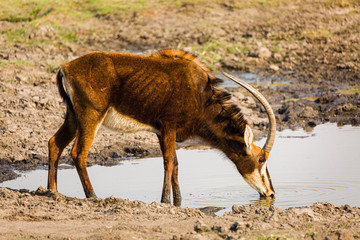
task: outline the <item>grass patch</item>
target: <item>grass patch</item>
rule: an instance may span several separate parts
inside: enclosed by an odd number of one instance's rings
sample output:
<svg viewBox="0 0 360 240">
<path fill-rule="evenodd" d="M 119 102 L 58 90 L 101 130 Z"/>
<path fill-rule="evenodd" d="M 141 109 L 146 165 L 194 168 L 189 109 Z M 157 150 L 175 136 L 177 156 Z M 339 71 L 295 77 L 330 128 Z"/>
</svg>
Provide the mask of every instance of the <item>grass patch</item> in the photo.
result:
<svg viewBox="0 0 360 240">
<path fill-rule="evenodd" d="M 124 0 L 65 0 L 56 2 L 51 0 L 7 0 L 5 1 L 0 1 L 0 20 L 12 22 L 29 22 L 37 20 L 49 15 L 57 15 L 61 14 L 71 18 L 74 20 L 87 20 L 93 17 L 101 17 L 114 14 L 126 17 L 132 17 L 134 12 L 140 13 L 148 10 L 155 9 L 160 6 L 171 6 L 175 7 L 190 3 L 193 5 L 203 4 L 209 1 L 201 0 L 195 1 L 181 0 L 174 1 L 152 0 L 134 0 L 130 1 Z M 212 2 L 218 2 L 217 0 L 213 0 Z"/>
<path fill-rule="evenodd" d="M 311 239 L 315 239 L 316 233 L 317 232 L 309 232 L 305 234 L 305 237 L 310 237 Z"/>
<path fill-rule="evenodd" d="M 0 59 L 0 67 L 3 67 L 4 68 L 12 65 L 18 67 L 27 66 L 31 66 L 30 62 L 23 60 L 6 60 Z"/>
<path fill-rule="evenodd" d="M 60 37 L 62 41 L 69 42 L 75 42 L 79 40 L 79 37 L 76 30 L 72 30 L 60 28 L 58 34 Z"/>
<path fill-rule="evenodd" d="M 234 8 L 242 9 L 256 7 L 262 6 L 263 7 L 278 7 L 282 5 L 287 4 L 291 2 L 290 0 L 270 0 L 272 1 L 264 0 L 250 0 L 252 1 L 244 0 L 237 0 L 239 1 L 235 1 L 233 5 Z"/>
<path fill-rule="evenodd" d="M 0 33 L 5 36 L 5 40 L 6 44 L 23 44 L 29 46 L 39 44 L 49 44 L 45 39 L 30 39 L 29 35 L 38 30 L 40 25 L 46 25 L 51 26 L 54 31 L 54 36 L 51 40 L 51 44 L 60 44 L 63 42 L 68 42 L 72 43 L 81 40 L 86 41 L 86 36 L 93 32 L 98 33 L 105 30 L 98 30 L 95 23 L 100 18 L 113 15 L 120 20 L 133 17 L 135 13 L 140 13 L 152 10 L 162 6 L 167 6 L 174 7 L 191 1 L 174 1 L 152 0 L 135 0 L 131 1 L 123 0 L 65 0 L 58 2 L 47 0 L 7 0 L 5 1 L 0 1 L 0 20 L 15 23 L 23 22 L 23 25 L 12 25 L 7 28 L 3 29 Z M 194 1 L 194 4 L 201 4 L 206 0 Z"/>
<path fill-rule="evenodd" d="M 222 61 L 224 57 L 230 54 L 235 55 L 240 57 L 245 57 L 249 55 L 250 51 L 248 47 L 246 41 L 245 43 L 241 42 L 236 43 L 223 41 L 214 39 L 211 39 L 206 42 L 200 45 L 195 45 L 191 46 L 192 51 L 198 56 L 200 60 L 204 62 L 208 67 L 213 68 Z M 179 44 L 181 48 L 184 44 Z"/>
<path fill-rule="evenodd" d="M 285 99 L 284 102 L 288 102 L 292 101 L 297 102 L 295 101 L 301 100 L 314 101 L 320 97 L 311 96 L 307 96 L 309 97 L 294 98 Z"/>
<path fill-rule="evenodd" d="M 312 40 L 327 39 L 331 37 L 332 37 L 333 33 L 332 31 L 328 29 L 321 28 L 319 29 L 311 30 L 307 30 L 302 33 L 302 35 L 304 38 Z"/>
<path fill-rule="evenodd" d="M 335 91 L 338 93 L 351 95 L 354 94 L 360 94 L 360 84 L 359 85 L 355 85 L 353 88 L 353 89 L 345 90 L 341 90 Z"/>
<path fill-rule="evenodd" d="M 56 73 L 60 68 L 60 63 L 59 65 L 49 64 L 47 67 L 47 71 L 50 73 Z"/>
<path fill-rule="evenodd" d="M 227 53 L 233 54 L 238 53 L 239 53 L 243 56 L 248 56 L 250 52 L 250 49 L 245 45 L 247 44 L 237 43 L 230 43 L 227 47 Z"/>
<path fill-rule="evenodd" d="M 203 61 L 206 65 L 212 68 L 223 59 L 223 52 L 226 48 L 224 43 L 217 40 L 210 40 L 201 45 L 195 46 L 192 47 L 192 50 L 198 54 L 199 59 Z"/>
<path fill-rule="evenodd" d="M 130 1 L 112 0 L 89 0 L 85 1 L 87 2 L 86 10 L 90 12 L 93 16 L 98 17 L 110 15 L 115 13 L 119 15 L 128 16 L 128 14 L 132 14 L 135 12 L 142 12 L 149 9 L 155 4 L 157 4 L 156 5 L 161 3 L 161 1 L 157 1 L 151 0 L 153 1 L 141 0 Z"/>
<path fill-rule="evenodd" d="M 52 12 L 55 8 L 52 6 L 56 4 L 48 0 L 29 0 L 25 1 L 11 0 L 5 1 L 0 1 L 0 20 L 4 21 L 15 22 L 29 22 L 34 20 L 45 16 Z"/>
<path fill-rule="evenodd" d="M 295 102 L 299 100 L 299 98 L 288 98 L 290 99 L 285 99 L 284 102 L 288 102 L 293 101 Z"/>
<path fill-rule="evenodd" d="M 288 85 L 291 83 L 289 82 L 275 82 L 270 84 L 272 85 L 270 86 L 275 86 L 275 87 L 279 86 L 279 87 Z"/>
<path fill-rule="evenodd" d="M 257 239 L 260 240 L 275 240 L 281 238 L 279 236 L 273 235 L 269 236 L 265 236 L 261 235 L 262 236 L 257 236 Z"/>
<path fill-rule="evenodd" d="M 301 98 L 303 100 L 314 101 L 320 97 L 310 96 L 309 97 L 305 97 Z"/>
<path fill-rule="evenodd" d="M 323 4 L 328 7 L 339 7 L 343 8 L 350 7 L 355 7 L 360 5 L 360 4 L 358 0 L 325 0 Z"/>
<path fill-rule="evenodd" d="M 6 42 L 9 43 L 16 43 L 25 42 L 27 39 L 27 32 L 26 27 L 20 27 L 22 28 L 14 29 L 6 29 L 2 31 L 1 30 L 1 34 L 7 36 L 7 38 Z"/>
</svg>

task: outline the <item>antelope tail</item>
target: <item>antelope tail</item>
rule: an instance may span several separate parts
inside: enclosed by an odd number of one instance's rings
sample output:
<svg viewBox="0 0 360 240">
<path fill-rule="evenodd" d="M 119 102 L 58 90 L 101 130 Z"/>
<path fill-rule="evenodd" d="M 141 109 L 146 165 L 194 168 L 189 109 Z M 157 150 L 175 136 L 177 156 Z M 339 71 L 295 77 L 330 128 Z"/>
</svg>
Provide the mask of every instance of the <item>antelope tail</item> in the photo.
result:
<svg viewBox="0 0 360 240">
<path fill-rule="evenodd" d="M 65 75 L 62 69 L 60 69 L 57 74 L 56 79 L 58 90 L 60 94 L 60 95 L 65 102 L 67 106 L 68 111 L 70 111 L 75 117 L 75 113 L 74 108 L 72 103 L 71 94 L 70 96 L 67 90 L 68 87 L 65 86 L 64 88 L 64 82 L 67 86 L 68 84 L 67 82 L 65 83 L 66 80 Z"/>
</svg>

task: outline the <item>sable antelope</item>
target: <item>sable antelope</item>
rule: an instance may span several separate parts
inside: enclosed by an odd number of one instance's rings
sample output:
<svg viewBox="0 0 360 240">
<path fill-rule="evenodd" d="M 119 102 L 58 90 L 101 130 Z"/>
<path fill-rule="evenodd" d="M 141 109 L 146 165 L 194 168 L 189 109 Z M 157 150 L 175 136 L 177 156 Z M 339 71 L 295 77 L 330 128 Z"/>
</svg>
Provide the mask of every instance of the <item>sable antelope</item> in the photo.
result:
<svg viewBox="0 0 360 240">
<path fill-rule="evenodd" d="M 269 104 L 263 96 L 251 86 L 228 74 L 224 74 L 247 89 L 260 101 L 267 111 L 270 123 L 270 128 L 266 143 L 262 149 L 253 144 L 253 132 L 237 106 L 229 104 L 230 94 L 215 87 L 221 80 L 211 75 L 209 70 L 191 54 L 178 50 L 166 49 L 149 56 L 142 56 L 130 54 L 93 52 L 82 56 L 61 66 L 57 76 L 57 84 L 61 96 L 66 102 L 67 110 L 64 123 L 49 141 L 49 156 L 48 189 L 57 191 L 57 173 L 59 158 L 64 148 L 75 138 L 71 154 L 81 181 L 86 197 L 96 197 L 86 169 L 87 155 L 96 133 L 101 124 L 113 129 L 123 131 L 151 131 L 157 134 L 163 156 L 164 168 L 164 179 L 161 202 L 170 203 L 170 190 L 172 186 L 174 205 L 181 206 L 181 197 L 178 180 L 178 163 L 175 151 L 175 142 L 185 140 L 191 136 L 198 136 L 213 146 L 223 151 L 235 165 L 248 184 L 263 196 L 274 196 L 274 191 L 267 167 L 267 160 L 275 138 L 276 126 L 274 114 Z"/>
</svg>

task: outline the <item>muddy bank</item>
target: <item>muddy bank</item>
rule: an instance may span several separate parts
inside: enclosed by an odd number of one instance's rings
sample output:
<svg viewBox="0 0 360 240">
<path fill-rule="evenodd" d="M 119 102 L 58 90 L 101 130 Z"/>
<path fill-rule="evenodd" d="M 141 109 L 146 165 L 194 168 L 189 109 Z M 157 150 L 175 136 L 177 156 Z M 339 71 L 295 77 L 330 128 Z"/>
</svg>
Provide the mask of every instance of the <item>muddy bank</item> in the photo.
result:
<svg viewBox="0 0 360 240">
<path fill-rule="evenodd" d="M 183 208 L 154 202 L 149 204 L 138 201 L 132 201 L 111 197 L 104 199 L 80 199 L 67 197 L 58 193 L 52 193 L 40 188 L 35 191 L 16 191 L 0 187 L 0 238 L 7 239 L 17 237 L 24 239 L 41 239 L 45 238 L 58 239 L 79 239 L 118 238 L 125 239 L 129 238 L 142 239 L 237 239 L 241 238 L 260 239 L 355 239 L 360 237 L 360 208 L 346 205 L 340 207 L 327 203 L 317 203 L 309 207 L 290 208 L 286 210 L 273 207 L 239 206 L 234 205 L 232 211 L 221 217 L 209 216 L 197 209 Z"/>
</svg>

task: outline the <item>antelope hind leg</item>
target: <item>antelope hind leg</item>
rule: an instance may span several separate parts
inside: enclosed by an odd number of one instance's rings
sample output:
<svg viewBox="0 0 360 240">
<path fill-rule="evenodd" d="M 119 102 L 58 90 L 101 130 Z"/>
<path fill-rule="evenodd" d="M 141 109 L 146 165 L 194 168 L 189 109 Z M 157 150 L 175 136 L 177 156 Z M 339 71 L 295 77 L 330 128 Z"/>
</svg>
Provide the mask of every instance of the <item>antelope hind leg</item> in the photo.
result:
<svg viewBox="0 0 360 240">
<path fill-rule="evenodd" d="M 69 111 L 67 111 L 64 123 L 62 125 L 53 137 L 48 141 L 49 157 L 48 180 L 47 188 L 53 191 L 57 191 L 57 177 L 58 165 L 61 154 L 66 146 L 74 139 L 76 132 L 76 123 L 74 122 L 74 118 L 73 114 Z"/>
<path fill-rule="evenodd" d="M 96 197 L 95 193 L 91 184 L 86 168 L 87 156 L 91 146 L 96 134 L 96 132 L 102 121 L 104 117 L 95 110 L 91 110 L 89 111 L 84 111 L 80 116 L 87 116 L 87 118 L 83 118 L 82 121 L 78 121 L 78 129 L 74 145 L 71 154 L 83 187 L 85 194 L 87 198 Z"/>
</svg>

